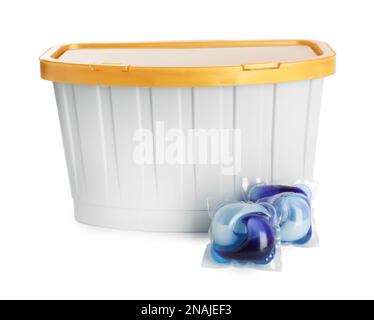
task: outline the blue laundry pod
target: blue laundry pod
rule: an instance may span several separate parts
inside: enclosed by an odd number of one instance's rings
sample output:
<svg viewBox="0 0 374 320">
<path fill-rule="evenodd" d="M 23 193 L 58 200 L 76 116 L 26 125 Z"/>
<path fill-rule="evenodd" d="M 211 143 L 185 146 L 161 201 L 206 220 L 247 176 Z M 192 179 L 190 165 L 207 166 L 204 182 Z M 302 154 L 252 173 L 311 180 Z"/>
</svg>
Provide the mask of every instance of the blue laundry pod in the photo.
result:
<svg viewBox="0 0 374 320">
<path fill-rule="evenodd" d="M 273 260 L 276 250 L 276 236 L 274 227 L 272 224 L 271 213 L 262 205 L 251 203 L 237 202 L 239 203 L 230 203 L 219 207 L 213 218 L 211 230 L 212 246 L 212 258 L 219 263 L 226 263 L 231 261 L 246 262 L 252 262 L 258 264 L 267 264 Z"/>
<path fill-rule="evenodd" d="M 310 190 L 305 186 L 265 185 L 267 184 L 256 184 L 249 189 L 247 193 L 248 200 L 255 201 L 265 206 L 266 204 L 273 207 L 280 227 L 280 233 L 281 241 L 285 243 L 304 244 L 308 242 L 312 236 L 312 223 L 310 199 L 311 195 Z"/>
</svg>

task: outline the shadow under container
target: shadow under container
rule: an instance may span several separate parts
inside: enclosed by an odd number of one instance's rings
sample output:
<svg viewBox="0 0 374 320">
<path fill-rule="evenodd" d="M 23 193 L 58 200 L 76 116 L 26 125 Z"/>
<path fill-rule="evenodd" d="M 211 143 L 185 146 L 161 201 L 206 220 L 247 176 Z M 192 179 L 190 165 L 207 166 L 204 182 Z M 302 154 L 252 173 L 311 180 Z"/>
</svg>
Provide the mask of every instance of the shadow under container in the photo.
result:
<svg viewBox="0 0 374 320">
<path fill-rule="evenodd" d="M 230 41 L 95 44 L 74 44 L 52 48 L 40 57 L 42 79 L 53 81 L 58 109 L 76 219 L 81 222 L 99 226 L 134 230 L 180 232 L 206 232 L 210 223 L 206 206 L 206 198 L 241 198 L 241 177 L 247 177 L 253 182 L 257 177 L 274 183 L 293 183 L 299 180 L 312 180 L 323 82 L 323 78 L 335 73 L 335 53 L 326 43 L 317 41 L 293 40 L 281 41 Z M 179 129 L 183 132 L 201 129 L 238 130 L 242 133 L 240 143 L 233 139 L 229 146 L 233 163 L 239 167 L 230 174 L 223 174 L 222 163 L 168 163 L 157 161 L 140 164 L 134 160 L 135 141 L 134 135 L 140 128 L 153 134 L 152 153 L 154 157 L 163 151 L 156 138 L 160 123 L 165 131 Z"/>
</svg>

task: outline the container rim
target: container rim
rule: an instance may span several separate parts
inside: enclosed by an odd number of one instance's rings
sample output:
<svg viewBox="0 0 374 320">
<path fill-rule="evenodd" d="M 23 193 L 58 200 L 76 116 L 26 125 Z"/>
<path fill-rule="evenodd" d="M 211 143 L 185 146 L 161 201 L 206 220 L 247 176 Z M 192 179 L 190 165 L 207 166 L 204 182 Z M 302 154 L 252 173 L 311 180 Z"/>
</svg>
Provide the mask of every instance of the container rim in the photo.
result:
<svg viewBox="0 0 374 320">
<path fill-rule="evenodd" d="M 336 53 L 327 43 L 319 41 L 303 40 L 256 40 L 252 41 L 203 41 L 124 43 L 89 43 L 69 44 L 50 48 L 40 58 L 41 77 L 48 81 L 78 84 L 85 84 L 107 86 L 132 86 L 155 87 L 193 87 L 250 85 L 308 80 L 325 77 L 334 74 L 336 70 Z M 266 61 L 230 66 L 189 66 L 185 67 L 155 66 L 134 66 L 122 64 L 107 63 L 95 64 L 66 62 L 59 59 L 64 53 L 70 50 L 99 49 L 178 49 L 211 48 L 267 47 L 274 46 L 307 46 L 315 53 L 315 57 L 292 61 Z"/>
</svg>

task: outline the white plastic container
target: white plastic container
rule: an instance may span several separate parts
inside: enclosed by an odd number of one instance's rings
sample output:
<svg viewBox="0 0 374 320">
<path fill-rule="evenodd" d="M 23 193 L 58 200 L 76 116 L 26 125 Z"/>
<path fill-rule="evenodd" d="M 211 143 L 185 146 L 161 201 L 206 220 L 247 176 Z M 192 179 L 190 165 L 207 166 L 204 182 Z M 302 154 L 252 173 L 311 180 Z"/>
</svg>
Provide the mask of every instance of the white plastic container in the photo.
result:
<svg viewBox="0 0 374 320">
<path fill-rule="evenodd" d="M 43 78 L 53 82 L 57 101 L 76 217 L 77 221 L 100 226 L 138 230 L 184 232 L 208 231 L 209 222 L 206 205 L 207 198 L 214 197 L 231 198 L 240 196 L 241 177 L 259 178 L 278 183 L 292 183 L 303 178 L 312 181 L 323 78 L 335 72 L 335 52 L 324 42 L 296 41 L 244 41 L 117 44 L 78 44 L 52 48 L 41 57 L 41 73 Z M 167 140 L 162 146 L 160 128 L 169 133 L 179 129 L 184 133 L 200 129 L 229 130 L 232 134 L 226 144 L 234 169 L 231 174 L 224 173 L 225 162 L 206 163 L 182 161 L 175 163 L 156 160 L 158 155 L 166 154 Z M 139 144 L 135 138 L 138 128 L 153 134 L 152 161 L 139 164 L 134 155 Z M 203 150 L 192 145 L 194 157 Z M 190 151 L 185 143 L 177 146 Z M 237 141 L 233 131 L 241 133 Z"/>
</svg>

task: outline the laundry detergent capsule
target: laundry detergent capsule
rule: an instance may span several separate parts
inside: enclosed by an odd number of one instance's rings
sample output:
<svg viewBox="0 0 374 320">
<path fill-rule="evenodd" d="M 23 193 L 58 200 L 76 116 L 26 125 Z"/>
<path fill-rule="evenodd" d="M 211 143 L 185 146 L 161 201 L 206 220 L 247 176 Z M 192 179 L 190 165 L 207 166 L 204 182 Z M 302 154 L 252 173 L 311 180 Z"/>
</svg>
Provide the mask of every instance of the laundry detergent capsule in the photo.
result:
<svg viewBox="0 0 374 320">
<path fill-rule="evenodd" d="M 267 264 L 273 260 L 276 250 L 276 235 L 269 211 L 261 205 L 252 203 L 237 202 L 239 203 L 231 203 L 220 207 L 215 214 L 213 218 L 211 230 L 212 246 L 212 257 L 217 262 L 223 263 L 232 261 L 245 262 L 252 262 L 258 264 Z"/>
<path fill-rule="evenodd" d="M 265 206 L 272 206 L 279 222 L 281 241 L 285 243 L 305 244 L 312 238 L 312 220 L 310 200 L 311 194 L 309 189 L 305 186 L 291 186 L 273 185 L 257 184 L 250 188 L 247 195 L 249 199 Z"/>
</svg>

